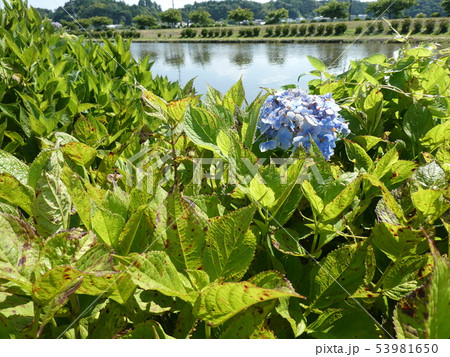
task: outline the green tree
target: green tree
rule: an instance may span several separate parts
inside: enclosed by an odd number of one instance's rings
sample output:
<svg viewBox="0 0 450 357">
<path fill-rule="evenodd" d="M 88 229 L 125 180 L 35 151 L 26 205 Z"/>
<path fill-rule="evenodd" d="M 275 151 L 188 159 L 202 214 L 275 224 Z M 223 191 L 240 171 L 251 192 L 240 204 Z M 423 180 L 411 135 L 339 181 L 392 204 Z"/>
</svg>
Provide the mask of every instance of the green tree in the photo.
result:
<svg viewBox="0 0 450 357">
<path fill-rule="evenodd" d="M 159 24 L 158 23 L 155 17 L 151 15 L 149 15 L 142 14 L 134 17 L 133 17 L 132 21 L 137 24 L 137 26 L 141 29 L 145 28 L 146 27 L 155 27 Z"/>
<path fill-rule="evenodd" d="M 387 13 L 389 16 L 389 18 L 395 17 L 396 18 L 401 16 L 404 10 L 406 10 L 417 4 L 416 3 L 416 0 L 378 0 L 377 2 L 368 4 L 367 11 L 372 13 L 377 17 Z"/>
<path fill-rule="evenodd" d="M 236 22 L 247 21 L 252 21 L 254 18 L 254 13 L 250 10 L 239 7 L 235 9 L 228 12 L 228 19 Z"/>
<path fill-rule="evenodd" d="M 331 0 L 331 1 L 315 10 L 317 13 L 325 17 L 334 18 L 339 18 L 343 19 L 348 17 L 348 11 L 349 3 L 345 2 L 339 2 L 335 0 Z"/>
<path fill-rule="evenodd" d="M 192 11 L 188 14 L 190 20 L 194 23 L 199 25 L 206 26 L 211 25 L 213 22 L 212 18 L 210 13 L 202 8 L 198 8 L 200 9 Z"/>
<path fill-rule="evenodd" d="M 113 23 L 113 21 L 111 18 L 104 16 L 95 16 L 90 19 L 91 21 L 92 26 L 99 28 L 100 27 L 104 27 Z"/>
<path fill-rule="evenodd" d="M 450 14 L 450 0 L 442 0 L 441 5 L 441 6 L 447 14 Z"/>
<path fill-rule="evenodd" d="M 266 18 L 266 23 L 269 24 L 276 24 L 281 22 L 281 20 L 285 19 L 288 17 L 289 13 L 285 8 L 283 8 L 269 12 Z"/>
<path fill-rule="evenodd" d="M 161 21 L 168 23 L 173 28 L 175 24 L 181 22 L 182 20 L 181 11 L 179 10 L 173 9 L 169 9 L 159 14 Z"/>
</svg>

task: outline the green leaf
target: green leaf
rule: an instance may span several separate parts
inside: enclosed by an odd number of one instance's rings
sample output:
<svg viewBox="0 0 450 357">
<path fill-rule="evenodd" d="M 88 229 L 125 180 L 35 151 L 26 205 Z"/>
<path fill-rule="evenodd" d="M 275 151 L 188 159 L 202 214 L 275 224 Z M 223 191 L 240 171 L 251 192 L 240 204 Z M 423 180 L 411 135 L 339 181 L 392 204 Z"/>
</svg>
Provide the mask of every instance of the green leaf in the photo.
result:
<svg viewBox="0 0 450 357">
<path fill-rule="evenodd" d="M 297 294 L 271 289 L 260 288 L 255 285 L 248 282 L 241 282 L 237 283 L 225 283 L 212 285 L 201 293 L 194 305 L 194 315 L 198 318 L 206 322 L 211 326 L 217 326 L 223 323 L 240 312 L 258 303 L 278 298 L 291 296 L 301 298 L 301 296 Z"/>
<path fill-rule="evenodd" d="M 308 256 L 308 254 L 304 248 L 299 244 L 299 240 L 298 233 L 292 229 L 286 228 L 280 228 L 271 236 L 272 244 L 276 249 L 285 254 L 296 256 Z"/>
<path fill-rule="evenodd" d="M 431 129 L 434 127 L 434 122 L 432 116 L 430 112 L 427 108 L 416 102 L 406 111 L 404 116 L 403 123 L 403 129 L 406 134 L 411 140 L 414 146 L 418 149 L 420 144 L 419 140 Z"/>
<path fill-rule="evenodd" d="M 380 90 L 375 88 L 369 94 L 364 101 L 364 112 L 367 116 L 367 125 L 368 135 L 381 136 L 383 131 L 383 124 L 382 115 L 384 103 L 383 102 L 383 95 Z"/>
<path fill-rule="evenodd" d="M 11 175 L 17 179 L 21 184 L 26 185 L 28 178 L 28 172 L 29 170 L 27 165 L 9 153 L 2 150 L 0 150 L 0 174 L 6 173 Z"/>
<path fill-rule="evenodd" d="M 0 279 L 5 279 L 13 282 L 30 293 L 32 286 L 32 281 L 34 277 L 34 270 L 39 258 L 39 254 L 41 247 L 41 241 L 32 227 L 20 219 L 10 215 L 0 213 Z"/>
<path fill-rule="evenodd" d="M 253 199 L 257 202 L 259 202 L 262 206 L 266 208 L 271 206 L 275 201 L 275 194 L 271 187 L 262 181 L 260 175 L 256 175 L 250 182 L 249 187 L 249 193 Z"/>
<path fill-rule="evenodd" d="M 206 248 L 204 252 L 203 263 L 203 269 L 207 272 L 210 277 L 211 281 L 221 278 L 228 280 L 241 278 L 247 270 L 253 258 L 256 246 L 256 238 L 249 228 L 256 209 L 255 204 L 250 206 L 240 209 L 221 217 L 215 218 L 211 220 L 211 225 L 206 234 Z"/>
<path fill-rule="evenodd" d="M 441 188 L 445 189 L 447 186 L 446 176 L 444 171 L 436 161 L 431 162 L 418 168 L 416 172 L 414 173 L 413 177 L 420 186 L 425 189 L 429 189 L 436 190 Z"/>
<path fill-rule="evenodd" d="M 235 315 L 224 328 L 224 330 L 219 337 L 221 339 L 238 339 L 251 338 L 252 334 L 260 330 L 263 326 L 263 324 L 267 317 L 273 310 L 278 301 L 272 300 L 256 304 Z"/>
<path fill-rule="evenodd" d="M 242 78 L 240 78 L 230 89 L 225 95 L 222 102 L 224 107 L 234 114 L 236 110 L 236 107 L 241 107 L 244 101 L 245 97 L 245 91 L 242 82 Z"/>
<path fill-rule="evenodd" d="M 399 156 L 395 146 L 394 147 L 384 154 L 381 158 L 376 164 L 374 169 L 372 173 L 372 175 L 380 179 L 387 173 L 390 171 L 393 166 L 398 160 Z"/>
<path fill-rule="evenodd" d="M 367 252 L 367 248 L 365 244 L 354 244 L 344 246 L 329 253 L 321 262 L 321 267 L 317 266 L 311 273 L 312 275 L 311 280 L 313 283 L 311 287 L 312 291 L 312 305 L 317 308 L 324 308 L 331 305 L 336 302 L 344 299 L 356 291 L 360 286 L 364 284 L 364 278 L 366 274 L 365 261 Z"/>
<path fill-rule="evenodd" d="M 149 320 L 142 323 L 134 325 L 134 327 L 119 338 L 126 339 L 172 339 L 174 338 L 166 334 L 162 326 L 157 322 L 153 320 Z"/>
<path fill-rule="evenodd" d="M 431 224 L 437 219 L 443 215 L 448 209 L 450 205 L 445 199 L 442 192 L 438 191 L 430 190 L 418 190 L 420 191 L 412 192 L 411 199 L 414 206 L 426 219 Z"/>
<path fill-rule="evenodd" d="M 169 114 L 173 119 L 176 122 L 181 122 L 186 111 L 189 105 L 196 106 L 199 100 L 198 97 L 195 97 L 191 96 L 182 99 L 169 102 L 167 106 L 167 110 Z"/>
<path fill-rule="evenodd" d="M 450 326 L 448 322 L 450 318 L 450 311 L 449 307 L 450 295 L 450 265 L 447 259 L 440 256 L 435 252 L 434 257 L 435 261 L 435 265 L 433 273 L 427 284 L 414 291 L 414 292 L 399 301 L 394 311 L 394 325 L 398 338 L 445 339 L 450 339 Z"/>
<path fill-rule="evenodd" d="M 91 200 L 91 215 L 90 219 L 92 230 L 96 233 L 100 240 L 111 246 L 115 248 L 119 246 L 118 245 L 119 237 L 125 225 L 125 219 L 121 215 L 112 212 L 100 206 L 98 206 Z"/>
<path fill-rule="evenodd" d="M 203 264 L 202 258 L 205 241 L 205 233 L 209 228 L 209 224 L 205 217 L 203 217 L 191 206 L 190 202 L 185 201 L 176 190 L 167 197 L 166 204 L 166 216 L 158 212 L 158 218 L 156 224 L 158 229 L 162 231 L 159 235 L 164 241 L 166 250 L 175 266 L 180 270 L 189 269 L 199 269 Z"/>
<path fill-rule="evenodd" d="M 303 192 L 310 204 L 314 214 L 317 218 L 320 215 L 324 207 L 324 205 L 323 201 L 317 194 L 310 182 L 306 180 L 302 182 L 302 186 Z"/>
<path fill-rule="evenodd" d="M 373 242 L 375 246 L 386 254 L 391 260 L 395 261 L 409 255 L 414 255 L 423 253 L 427 247 L 427 243 L 421 230 L 414 230 L 409 227 L 383 222 L 375 226 L 372 231 Z"/>
<path fill-rule="evenodd" d="M 12 175 L 8 173 L 0 173 L 0 198 L 2 198 L 14 205 L 16 205 L 23 209 L 27 214 L 32 215 L 31 207 L 34 196 L 34 192 L 32 188 L 28 186 L 23 184 Z"/>
<path fill-rule="evenodd" d="M 118 238 L 118 245 L 120 254 L 125 255 L 129 253 L 134 242 L 139 235 L 139 231 L 142 224 L 146 225 L 145 212 L 149 205 L 142 205 L 132 214 L 126 222 Z"/>
<path fill-rule="evenodd" d="M 321 72 L 324 72 L 327 68 L 325 64 L 319 59 L 312 56 L 307 55 L 306 57 L 307 57 L 312 66 Z"/>
<path fill-rule="evenodd" d="M 177 297 L 185 301 L 193 303 L 196 297 L 189 295 L 193 290 L 188 280 L 180 273 L 177 270 L 166 253 L 161 251 L 153 251 L 142 255 L 138 255 L 134 253 L 125 258 L 118 258 L 126 265 L 131 264 L 127 272 L 131 277 L 134 283 L 139 287 L 145 290 L 156 290 L 165 295 Z"/>
<path fill-rule="evenodd" d="M 226 125 L 226 121 L 222 120 L 211 112 L 203 108 L 188 107 L 185 113 L 183 126 L 190 140 L 199 146 L 213 151 L 218 150 L 216 139 L 221 129 L 230 129 Z"/>
<path fill-rule="evenodd" d="M 89 167 L 93 161 L 96 157 L 97 151 L 89 146 L 82 143 L 76 142 L 70 142 L 62 147 L 62 151 L 67 157 L 78 165 L 85 167 Z"/>
<path fill-rule="evenodd" d="M 123 275 L 118 272 L 111 274 L 98 275 L 98 273 L 94 274 L 84 274 L 82 283 L 77 292 L 79 294 L 83 294 L 95 296 L 100 296 L 111 299 L 121 304 L 125 304 L 134 292 L 137 286 L 131 281 L 127 275 Z"/>
<path fill-rule="evenodd" d="M 450 136 L 450 120 L 447 120 L 443 123 L 435 126 L 426 133 L 420 140 L 422 145 L 431 152 L 435 150 L 439 146 L 443 144 Z"/>
<path fill-rule="evenodd" d="M 316 330 L 310 334 L 317 339 L 373 339 L 380 338 L 382 335 L 373 318 L 369 313 L 359 308 L 347 308 L 338 310 L 332 315 L 328 317 L 328 322 L 313 328 Z M 324 314 L 328 311 L 327 309 Z"/>
<path fill-rule="evenodd" d="M 361 169 L 359 168 L 364 168 L 367 172 L 371 171 L 374 165 L 372 160 L 363 148 L 359 145 L 349 140 L 344 140 L 347 154 L 351 162 L 355 163 L 356 168 Z"/>
<path fill-rule="evenodd" d="M 65 186 L 61 180 L 53 175 L 48 173 L 44 173 L 41 179 L 38 181 L 36 190 L 37 194 L 33 201 L 32 208 L 33 216 L 37 224 L 37 229 L 40 234 L 45 237 L 49 236 L 59 231 L 68 229 L 70 221 L 70 214 L 72 203 L 69 195 Z"/>
<path fill-rule="evenodd" d="M 383 281 L 382 290 L 383 288 L 383 294 L 394 300 L 400 300 L 402 297 L 416 289 L 421 284 L 421 280 L 426 276 L 431 273 L 433 263 L 430 255 L 424 255 L 422 256 L 409 256 L 402 258 L 396 262 L 394 266 L 391 270 L 387 271 Z"/>
<path fill-rule="evenodd" d="M 373 148 L 376 145 L 384 140 L 378 137 L 367 135 L 363 135 L 361 136 L 355 136 L 353 139 L 356 143 L 360 145 L 366 152 Z"/>
<path fill-rule="evenodd" d="M 325 205 L 321 213 L 322 222 L 330 221 L 336 218 L 341 215 L 346 208 L 352 204 L 360 187 L 360 184 L 363 178 L 359 177 L 347 185 L 332 201 Z"/>
</svg>

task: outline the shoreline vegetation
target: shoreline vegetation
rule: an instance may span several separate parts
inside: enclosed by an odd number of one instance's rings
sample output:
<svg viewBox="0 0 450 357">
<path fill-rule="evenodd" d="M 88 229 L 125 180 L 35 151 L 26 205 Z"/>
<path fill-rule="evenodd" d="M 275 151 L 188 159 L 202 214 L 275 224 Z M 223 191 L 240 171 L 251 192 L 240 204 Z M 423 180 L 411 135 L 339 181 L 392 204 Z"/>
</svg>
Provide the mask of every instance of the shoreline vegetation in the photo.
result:
<svg viewBox="0 0 450 357">
<path fill-rule="evenodd" d="M 355 41 L 359 43 L 370 42 L 398 42 L 403 40 L 398 36 L 408 37 L 408 42 L 417 43 L 430 41 L 441 43 L 450 43 L 450 36 L 448 18 L 436 18 L 431 22 L 421 21 L 417 19 L 389 20 L 390 25 L 385 21 L 357 21 L 325 22 L 290 24 L 251 26 L 201 27 L 162 29 L 154 29 L 136 30 L 140 35 L 132 40 L 140 43 L 152 42 L 205 43 L 351 43 Z M 337 26 L 341 26 L 340 30 L 336 30 Z"/>
</svg>

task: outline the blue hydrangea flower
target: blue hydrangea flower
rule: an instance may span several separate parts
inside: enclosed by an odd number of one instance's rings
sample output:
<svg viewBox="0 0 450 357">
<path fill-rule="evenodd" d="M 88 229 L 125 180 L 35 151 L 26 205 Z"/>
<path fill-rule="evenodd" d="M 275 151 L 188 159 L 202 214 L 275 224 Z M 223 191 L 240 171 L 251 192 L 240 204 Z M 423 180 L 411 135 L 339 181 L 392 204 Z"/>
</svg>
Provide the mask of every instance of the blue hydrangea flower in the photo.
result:
<svg viewBox="0 0 450 357">
<path fill-rule="evenodd" d="M 346 135 L 350 132 L 347 124 L 339 113 L 341 109 L 332 98 L 332 94 L 318 95 L 308 95 L 304 90 L 297 88 L 279 91 L 267 98 L 261 110 L 258 126 L 260 132 L 265 141 L 261 142 L 259 147 L 262 152 L 279 148 L 286 150 L 300 146 L 309 151 L 312 139 L 328 161 L 333 154 L 338 135 Z"/>
</svg>

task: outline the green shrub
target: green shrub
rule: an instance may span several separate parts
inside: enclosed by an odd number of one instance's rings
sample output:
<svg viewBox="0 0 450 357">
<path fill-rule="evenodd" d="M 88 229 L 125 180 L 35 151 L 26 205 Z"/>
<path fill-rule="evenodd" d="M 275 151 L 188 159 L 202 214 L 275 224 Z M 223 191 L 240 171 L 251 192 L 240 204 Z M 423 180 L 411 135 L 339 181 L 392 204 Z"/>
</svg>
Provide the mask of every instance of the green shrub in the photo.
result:
<svg viewBox="0 0 450 357">
<path fill-rule="evenodd" d="M 425 13 L 417 13 L 415 17 L 416 18 L 426 18 L 427 17 Z"/>
<path fill-rule="evenodd" d="M 378 21 L 376 24 L 376 30 L 378 34 L 382 34 L 384 31 L 384 26 L 383 21 Z"/>
<path fill-rule="evenodd" d="M 254 32 L 252 28 L 247 28 L 245 31 L 245 36 L 248 37 L 252 37 L 254 36 Z"/>
<path fill-rule="evenodd" d="M 254 27 L 253 30 L 253 36 L 255 37 L 259 37 L 261 29 L 259 28 L 261 27 Z"/>
<path fill-rule="evenodd" d="M 435 13 L 431 13 L 430 16 L 432 18 L 441 17 L 441 16 L 440 12 L 433 12 Z"/>
<path fill-rule="evenodd" d="M 316 30 L 316 34 L 314 35 L 318 36 L 322 36 L 324 34 L 325 30 L 325 25 L 321 23 L 317 26 Z"/>
<path fill-rule="evenodd" d="M 234 32 L 233 29 L 228 29 L 227 32 L 227 36 L 230 37 L 232 36 Z"/>
<path fill-rule="evenodd" d="M 316 25 L 312 23 L 309 26 L 308 24 L 307 31 L 308 35 L 311 36 L 315 33 L 316 29 Z"/>
<path fill-rule="evenodd" d="M 398 20 L 394 20 L 390 22 L 390 27 L 388 33 L 390 34 L 394 34 L 395 32 L 396 30 L 397 32 L 400 25 L 400 22 Z"/>
<path fill-rule="evenodd" d="M 401 34 L 406 34 L 410 31 L 411 23 L 411 19 L 409 18 L 405 18 L 402 22 L 402 23 L 400 31 Z"/>
<path fill-rule="evenodd" d="M 356 35 L 361 34 L 363 30 L 363 26 L 359 25 L 355 28 L 355 33 Z"/>
<path fill-rule="evenodd" d="M 274 32 L 273 27 L 266 27 L 265 31 L 265 35 L 266 37 L 270 37 L 273 36 Z"/>
<path fill-rule="evenodd" d="M 225 37 L 227 34 L 227 30 L 226 29 L 222 29 L 221 32 L 221 37 Z"/>
<path fill-rule="evenodd" d="M 334 34 L 336 35 L 340 35 L 345 33 L 347 29 L 347 25 L 344 23 L 337 23 L 334 27 Z"/>
<path fill-rule="evenodd" d="M 325 36 L 329 36 L 332 35 L 334 28 L 335 27 L 331 24 L 327 24 L 325 28 Z"/>
<path fill-rule="evenodd" d="M 448 32 L 449 25 L 448 20 L 441 20 L 438 25 L 437 33 L 440 34 L 444 34 Z"/>
<path fill-rule="evenodd" d="M 284 25 L 282 28 L 282 33 L 283 37 L 287 37 L 289 35 L 290 29 L 290 25 Z"/>
<path fill-rule="evenodd" d="M 239 37 L 243 37 L 246 36 L 246 29 L 239 29 L 238 34 Z"/>
<path fill-rule="evenodd" d="M 418 20 L 413 21 L 412 26 L 412 33 L 415 34 L 420 33 L 422 29 L 423 25 L 423 22 L 421 20 L 417 19 Z"/>
<path fill-rule="evenodd" d="M 204 39 L 205 38 L 208 36 L 208 30 L 206 29 L 202 29 L 201 31 L 201 35 Z"/>
<path fill-rule="evenodd" d="M 296 25 L 292 26 L 291 27 L 290 32 L 290 36 L 297 36 L 298 32 L 298 26 L 294 26 Z"/>
<path fill-rule="evenodd" d="M 427 34 L 432 34 L 434 32 L 435 26 L 435 21 L 432 19 L 427 19 L 425 22 L 425 31 L 423 31 Z"/>
<path fill-rule="evenodd" d="M 275 27 L 275 36 L 277 37 L 281 36 L 282 32 L 282 28 L 283 30 L 282 26 L 279 25 Z"/>
<path fill-rule="evenodd" d="M 372 26 L 372 23 L 368 23 L 367 26 L 366 30 L 365 31 L 365 35 L 370 35 L 374 32 L 375 28 L 373 24 Z"/>
<path fill-rule="evenodd" d="M 307 31 L 307 25 L 303 24 L 299 26 L 298 31 L 299 36 L 305 36 Z"/>
<path fill-rule="evenodd" d="M 212 29 L 209 29 L 208 32 L 208 37 L 211 38 L 214 36 L 214 32 L 216 32 Z"/>
</svg>

